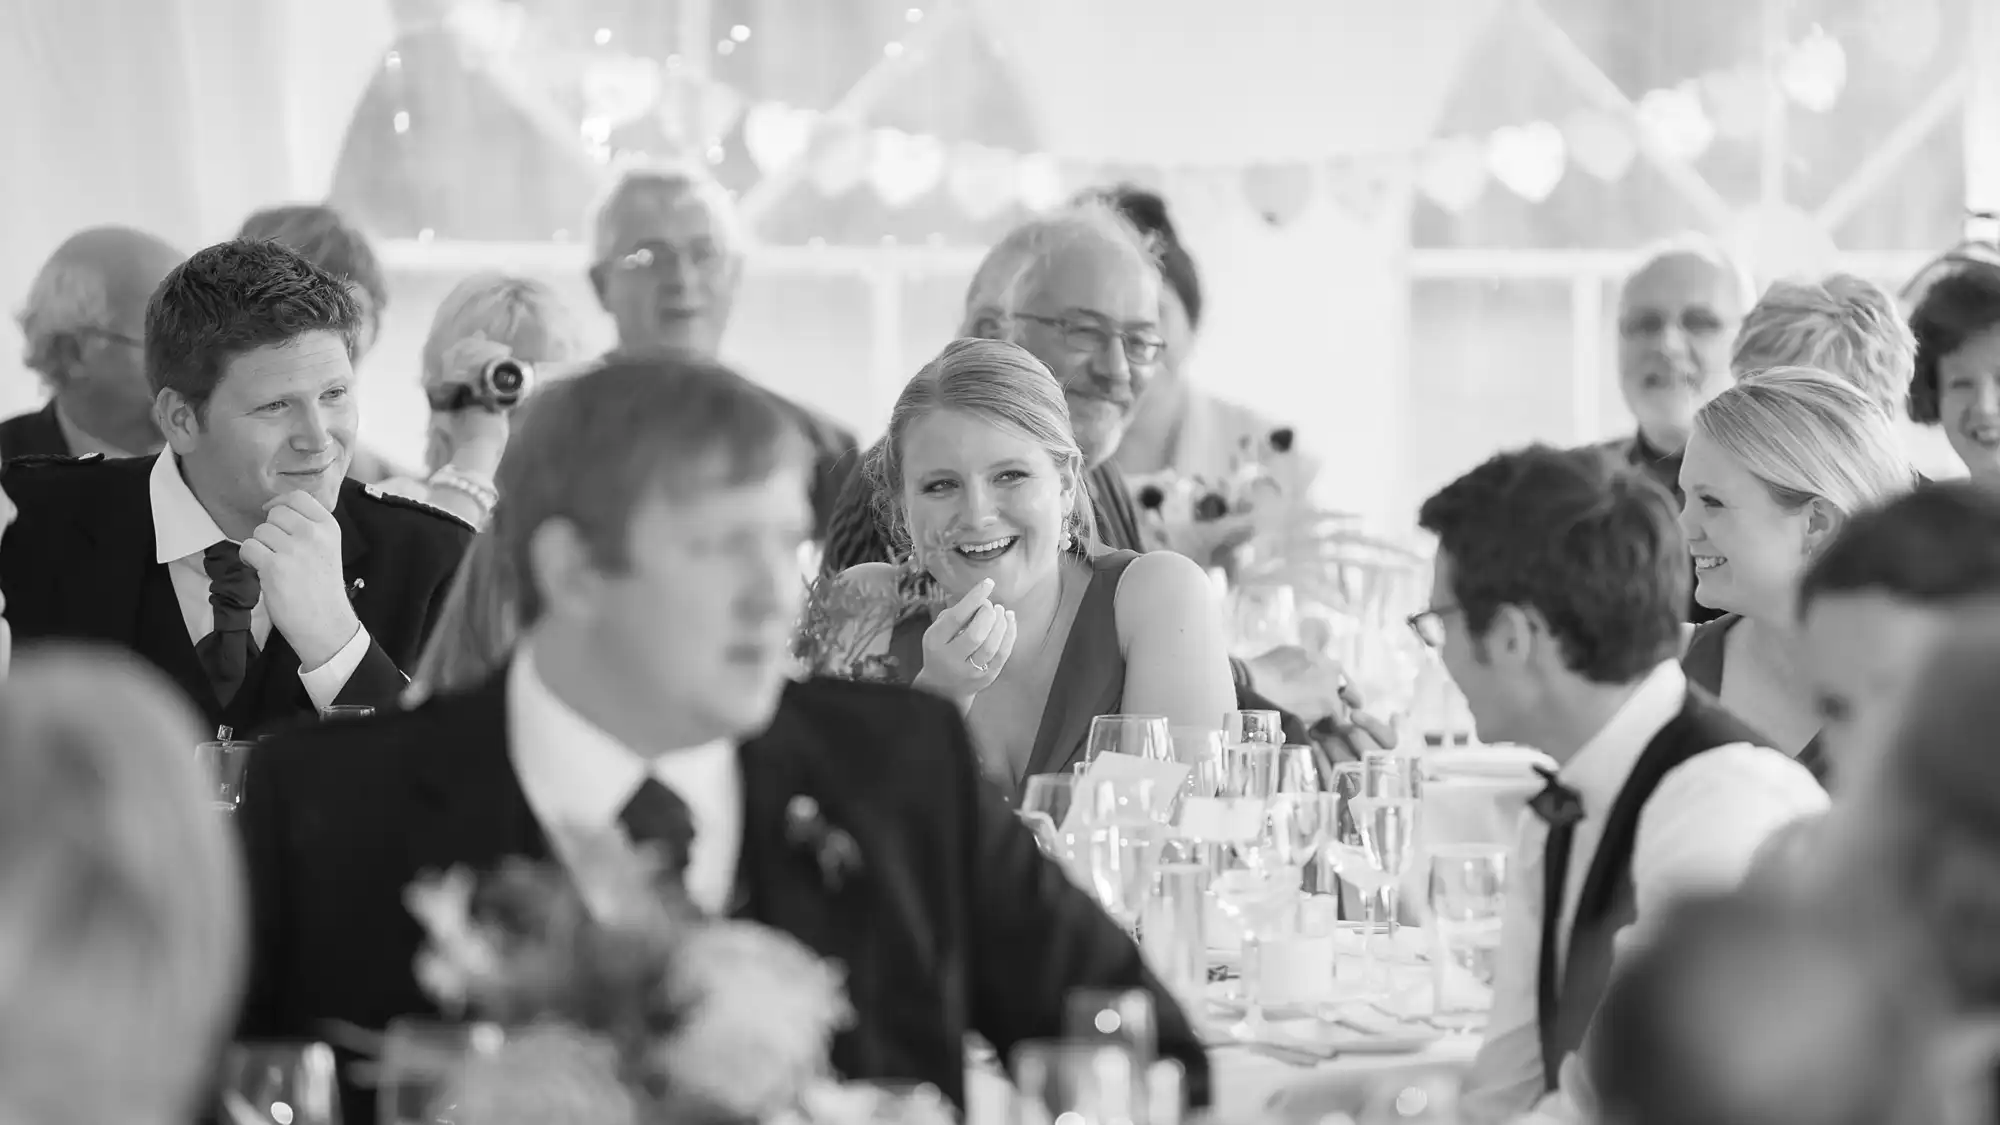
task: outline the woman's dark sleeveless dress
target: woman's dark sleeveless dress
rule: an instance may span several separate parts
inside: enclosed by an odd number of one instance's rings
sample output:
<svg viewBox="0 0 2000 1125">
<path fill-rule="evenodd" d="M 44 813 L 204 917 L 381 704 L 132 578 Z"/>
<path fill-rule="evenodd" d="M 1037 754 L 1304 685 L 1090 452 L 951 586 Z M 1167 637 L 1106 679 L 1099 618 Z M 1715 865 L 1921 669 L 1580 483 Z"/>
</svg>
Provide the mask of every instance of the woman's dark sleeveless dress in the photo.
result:
<svg viewBox="0 0 2000 1125">
<path fill-rule="evenodd" d="M 1727 631 L 1743 618 L 1738 614 L 1732 613 L 1696 626 L 1680 663 L 1689 682 L 1720 698 L 1722 687 Z M 1797 754 L 1796 760 L 1807 768 L 1822 785 L 1826 785 L 1829 765 L 1817 733 Z"/>
<path fill-rule="evenodd" d="M 1106 550 L 1088 559 L 1091 574 L 1066 637 L 1027 762 L 982 762 L 983 767 L 1016 801 L 1029 775 L 1066 772 L 1074 763 L 1083 762 L 1092 718 L 1120 712 L 1124 692 L 1125 662 L 1118 640 L 1115 613 L 1115 594 L 1124 571 L 1139 554 L 1125 550 Z M 895 626 L 888 648 L 902 681 L 910 682 L 923 667 L 922 636 L 932 621 L 929 614 L 916 614 Z"/>
</svg>

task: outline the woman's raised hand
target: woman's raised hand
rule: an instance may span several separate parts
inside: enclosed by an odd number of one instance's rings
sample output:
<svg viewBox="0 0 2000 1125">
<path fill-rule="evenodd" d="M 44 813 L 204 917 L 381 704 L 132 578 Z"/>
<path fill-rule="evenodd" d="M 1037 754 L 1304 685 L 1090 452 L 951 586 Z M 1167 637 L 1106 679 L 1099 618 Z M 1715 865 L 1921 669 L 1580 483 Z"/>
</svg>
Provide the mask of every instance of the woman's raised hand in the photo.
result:
<svg viewBox="0 0 2000 1125">
<path fill-rule="evenodd" d="M 1014 613 L 989 600 L 994 584 L 990 578 L 977 583 L 960 601 L 936 616 L 923 635 L 924 666 L 915 679 L 915 685 L 965 705 L 977 694 L 994 682 L 1013 650 L 1018 631 Z"/>
</svg>

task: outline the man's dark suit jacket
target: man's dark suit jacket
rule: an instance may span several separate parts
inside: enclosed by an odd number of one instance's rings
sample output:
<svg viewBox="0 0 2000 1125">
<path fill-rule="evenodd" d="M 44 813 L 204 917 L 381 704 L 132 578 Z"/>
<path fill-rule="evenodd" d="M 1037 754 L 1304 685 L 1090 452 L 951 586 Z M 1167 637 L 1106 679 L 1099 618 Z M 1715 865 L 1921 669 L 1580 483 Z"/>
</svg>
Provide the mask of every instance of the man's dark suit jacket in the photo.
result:
<svg viewBox="0 0 2000 1125">
<path fill-rule="evenodd" d="M 1004 1056 L 1020 1041 L 1062 1035 L 1066 995 L 1074 988 L 1145 988 L 1156 996 L 1161 1052 L 1185 1063 L 1191 1094 L 1206 1104 L 1208 1067 L 1199 1041 L 1123 932 L 1038 849 L 1031 835 L 979 776 L 965 726 L 949 704 L 902 687 L 821 680 L 788 686 L 770 728 L 740 749 L 746 810 L 738 875 L 740 915 L 787 932 L 844 967 L 857 1021 L 835 1043 L 832 1063 L 848 1079 L 928 1081 L 963 1104 L 963 1040 L 976 1030 Z M 342 1023 L 374 1031 L 402 1016 L 438 1017 L 412 975 L 422 935 L 402 896 L 419 874 L 463 865 L 482 871 L 513 855 L 552 862 L 550 847 L 516 777 L 507 747 L 505 671 L 482 687 L 395 715 L 299 730 L 261 745 L 237 818 L 248 858 L 254 954 L 238 1039 L 324 1038 Z M 786 809 L 798 794 L 814 798 L 826 823 L 849 832 L 860 848 L 859 872 L 837 887 L 828 885 L 810 848 L 788 842 Z M 372 1125 L 375 1102 L 349 1090 L 347 1125 Z"/>
<path fill-rule="evenodd" d="M 11 458 L 31 456 L 44 457 L 68 456 L 70 452 L 57 415 L 54 401 L 52 398 L 42 409 L 0 421 L 0 457 Z"/>
<path fill-rule="evenodd" d="M 244 738 L 317 713 L 298 676 L 299 658 L 275 626 L 242 687 L 227 707 L 220 704 L 199 664 L 166 565 L 157 562 L 148 481 L 154 457 L 114 460 L 57 458 L 10 461 L 0 472 L 0 482 L 20 512 L 0 543 L 0 588 L 16 642 L 45 638 L 92 639 L 121 645 L 152 661 L 176 681 L 213 727 L 227 725 Z M 357 616 L 372 638 L 370 649 L 339 696 L 339 702 L 394 707 L 408 681 L 401 670 L 414 664 L 472 532 L 461 520 L 416 502 L 376 492 L 350 480 L 343 482 L 336 510 L 349 595 Z"/>
</svg>

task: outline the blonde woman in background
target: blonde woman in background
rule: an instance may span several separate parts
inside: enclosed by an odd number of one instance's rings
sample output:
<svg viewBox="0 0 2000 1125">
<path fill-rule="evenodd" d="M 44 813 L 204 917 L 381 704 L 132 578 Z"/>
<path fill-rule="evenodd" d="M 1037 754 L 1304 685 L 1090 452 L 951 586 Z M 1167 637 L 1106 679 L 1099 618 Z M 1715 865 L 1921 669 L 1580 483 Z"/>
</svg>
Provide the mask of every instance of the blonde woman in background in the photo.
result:
<svg viewBox="0 0 2000 1125">
<path fill-rule="evenodd" d="M 1916 360 L 1917 343 L 1890 294 L 1870 281 L 1848 274 L 1832 274 L 1818 281 L 1783 280 L 1772 283 L 1745 318 L 1734 343 L 1730 369 L 1739 378 L 1782 367 L 1810 367 L 1844 379 L 1881 408 L 1892 420 L 1904 416 Z"/>
<path fill-rule="evenodd" d="M 209 788 L 191 750 L 198 740 L 196 715 L 155 670 L 112 650 L 63 648 L 25 654 L 0 690 L 0 1120 L 15 1125 L 174 1125 L 195 1119 L 218 1049 L 231 1028 L 244 965 L 243 877 L 228 820 L 212 811 Z"/>
<path fill-rule="evenodd" d="M 1720 697 L 1726 707 L 1824 780 L 1826 764 L 1816 739 L 1823 721 L 1798 647 L 1796 589 L 1801 572 L 1852 515 L 1908 492 L 1916 478 L 1887 413 L 1846 380 L 1809 368 L 1780 368 L 1746 377 L 1698 410 L 1679 476 L 1685 499 L 1680 523 L 1697 567 L 1696 601 L 1726 614 L 1695 629 L 1682 662 L 1689 681 Z"/>
<path fill-rule="evenodd" d="M 422 350 L 421 383 L 432 406 L 425 453 L 426 480 L 404 478 L 383 483 L 384 489 L 424 501 L 457 515 L 476 527 L 485 525 L 497 497 L 493 479 L 509 433 L 508 411 L 475 403 L 454 409 L 445 405 L 458 388 L 476 384 L 489 364 L 508 359 L 534 367 L 536 380 L 543 383 L 570 373 L 582 350 L 581 331 L 573 313 L 548 285 L 527 278 L 491 272 L 466 277 L 442 300 Z"/>
</svg>

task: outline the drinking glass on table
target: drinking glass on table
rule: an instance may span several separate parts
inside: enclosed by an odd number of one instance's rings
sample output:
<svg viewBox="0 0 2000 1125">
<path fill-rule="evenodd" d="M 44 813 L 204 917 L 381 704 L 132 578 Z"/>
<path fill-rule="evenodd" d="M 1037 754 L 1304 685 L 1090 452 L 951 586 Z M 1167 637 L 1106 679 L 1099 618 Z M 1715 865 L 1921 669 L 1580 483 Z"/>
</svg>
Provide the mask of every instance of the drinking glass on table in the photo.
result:
<svg viewBox="0 0 2000 1125">
<path fill-rule="evenodd" d="M 233 813 L 241 803 L 243 784 L 249 758 L 255 744 L 247 741 L 229 740 L 219 740 L 197 744 L 195 756 L 213 782 L 212 807 L 221 812 Z"/>
<path fill-rule="evenodd" d="M 1221 730 L 1198 726 L 1174 725 L 1169 728 L 1173 759 L 1191 768 L 1185 790 L 1187 796 L 1202 798 L 1216 796 L 1220 786 L 1223 764 L 1224 740 Z"/>
<path fill-rule="evenodd" d="M 1508 851 L 1499 845 L 1466 844 L 1435 847 L 1430 858 L 1428 902 L 1435 932 L 1435 1020 L 1448 1026 L 1471 1027 L 1480 1022 L 1491 1005 L 1493 985 L 1501 943 Z"/>
<path fill-rule="evenodd" d="M 1162 762 L 1174 762 L 1171 728 L 1166 717 L 1157 715 L 1111 714 L 1092 718 L 1086 745 L 1086 761 L 1093 761 L 1103 754 L 1116 753 Z"/>
<path fill-rule="evenodd" d="M 1059 833 L 1069 816 L 1079 778 L 1073 774 L 1041 774 L 1026 778 L 1022 799 L 1016 811 L 1017 816 L 1034 831 L 1038 843 L 1047 854 L 1059 858 L 1063 857 Z"/>
<path fill-rule="evenodd" d="M 1078 814 L 1085 842 L 1081 865 L 1088 878 L 1088 886 L 1107 913 L 1132 933 L 1150 890 L 1154 864 L 1161 842 L 1163 821 L 1156 813 L 1155 782 L 1150 779 L 1098 779 L 1082 781 L 1078 799 L 1084 802 Z"/>
<path fill-rule="evenodd" d="M 1239 710 L 1226 713 L 1224 717 L 1224 741 L 1226 745 L 1257 742 L 1281 746 L 1285 741 L 1280 712 L 1273 710 Z"/>
<path fill-rule="evenodd" d="M 1232 868 L 1217 875 L 1210 883 L 1219 908 L 1241 928 L 1243 940 L 1240 973 L 1245 1011 L 1244 1019 L 1229 1029 L 1231 1034 L 1241 1040 L 1256 1041 L 1265 1037 L 1268 1029 L 1263 1015 L 1261 981 L 1263 970 L 1260 948 L 1262 943 L 1279 938 L 1296 919 L 1300 895 L 1300 871 L 1275 864 L 1254 864 Z"/>
<path fill-rule="evenodd" d="M 1223 750 L 1222 773 L 1217 795 L 1226 799 L 1250 799 L 1268 801 L 1278 790 L 1280 756 L 1280 745 L 1251 741 L 1226 744 Z"/>
<path fill-rule="evenodd" d="M 1350 803 L 1355 825 L 1370 869 L 1381 878 L 1380 890 L 1386 934 L 1393 944 L 1398 928 L 1398 902 L 1400 882 L 1414 849 L 1416 801 L 1407 797 L 1364 797 Z"/>
<path fill-rule="evenodd" d="M 219 1086 L 220 1119 L 233 1125 L 340 1125 L 334 1054 L 324 1043 L 282 1044 L 251 1044 L 233 1045 L 225 1052 Z"/>
<path fill-rule="evenodd" d="M 1414 754 L 1384 750 L 1365 753 L 1362 763 L 1365 777 L 1364 795 L 1369 797 L 1422 799 L 1420 760 Z"/>
<path fill-rule="evenodd" d="M 1320 844 L 1322 833 L 1322 792 L 1314 748 L 1302 745 L 1287 745 L 1279 749 L 1277 790 L 1270 801 L 1267 814 L 1267 843 L 1277 866 L 1303 871 Z"/>
</svg>

